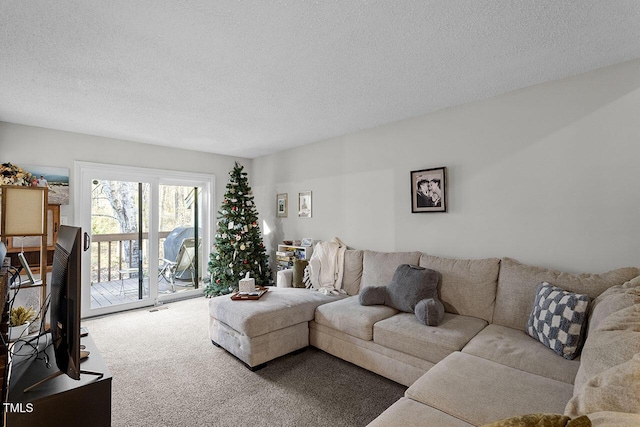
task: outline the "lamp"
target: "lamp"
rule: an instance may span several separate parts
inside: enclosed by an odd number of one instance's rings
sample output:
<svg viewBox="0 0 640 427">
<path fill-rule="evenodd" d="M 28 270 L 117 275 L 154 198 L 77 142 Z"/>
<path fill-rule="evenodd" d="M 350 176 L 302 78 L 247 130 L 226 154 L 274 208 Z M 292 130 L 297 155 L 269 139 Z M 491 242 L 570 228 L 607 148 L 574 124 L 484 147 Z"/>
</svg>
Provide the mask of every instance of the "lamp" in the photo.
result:
<svg viewBox="0 0 640 427">
<path fill-rule="evenodd" d="M 0 224 L 0 237 L 30 236 L 41 236 L 40 273 L 43 289 L 43 296 L 46 295 L 47 219 L 48 189 L 44 187 L 34 187 L 2 185 L 2 200 Z"/>
</svg>

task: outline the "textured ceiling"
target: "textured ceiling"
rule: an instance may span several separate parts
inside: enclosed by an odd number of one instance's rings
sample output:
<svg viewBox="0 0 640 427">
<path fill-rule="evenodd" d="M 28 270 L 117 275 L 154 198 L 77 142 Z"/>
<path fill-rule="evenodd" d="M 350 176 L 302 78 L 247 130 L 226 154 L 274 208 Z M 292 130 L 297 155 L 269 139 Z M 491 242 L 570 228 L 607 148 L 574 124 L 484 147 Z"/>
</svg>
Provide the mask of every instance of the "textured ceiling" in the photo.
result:
<svg viewBox="0 0 640 427">
<path fill-rule="evenodd" d="M 118 0 L 98 1 L 0 0 L 0 120 L 94 135 L 251 158 L 319 140 L 372 127 L 640 57 L 640 1 L 630 0 L 553 0 L 505 1 L 405 0 L 371 1 L 343 0 L 218 1 L 210 0 Z"/>
</svg>

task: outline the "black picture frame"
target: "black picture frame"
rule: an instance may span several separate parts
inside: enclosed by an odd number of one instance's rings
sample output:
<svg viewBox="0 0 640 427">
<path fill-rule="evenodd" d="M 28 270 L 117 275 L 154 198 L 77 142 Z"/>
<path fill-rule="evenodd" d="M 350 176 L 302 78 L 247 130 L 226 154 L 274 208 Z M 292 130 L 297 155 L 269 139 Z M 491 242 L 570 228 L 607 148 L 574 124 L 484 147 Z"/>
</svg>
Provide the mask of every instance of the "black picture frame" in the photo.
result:
<svg viewBox="0 0 640 427">
<path fill-rule="evenodd" d="M 412 213 L 422 213 L 447 212 L 446 167 L 433 168 L 411 171 L 410 175 L 411 181 L 411 209 Z"/>
</svg>

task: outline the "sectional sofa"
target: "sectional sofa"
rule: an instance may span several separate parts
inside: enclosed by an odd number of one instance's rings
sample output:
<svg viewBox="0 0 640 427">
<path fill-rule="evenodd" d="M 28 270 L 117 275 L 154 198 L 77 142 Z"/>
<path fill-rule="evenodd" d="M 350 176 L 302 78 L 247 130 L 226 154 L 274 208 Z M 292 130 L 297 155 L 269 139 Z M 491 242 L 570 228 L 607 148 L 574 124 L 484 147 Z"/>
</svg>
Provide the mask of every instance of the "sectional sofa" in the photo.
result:
<svg viewBox="0 0 640 427">
<path fill-rule="evenodd" d="M 348 249 L 345 254 L 342 287 L 347 295 L 327 296 L 304 289 L 273 289 L 264 300 L 240 305 L 226 297 L 210 299 L 210 332 L 212 341 L 228 350 L 252 367 L 309 344 L 408 387 L 404 397 L 383 412 L 371 426 L 477 426 L 524 414 L 545 413 L 564 414 L 572 419 L 586 414 L 594 425 L 613 426 L 640 425 L 640 279 L 637 267 L 623 268 L 600 274 L 572 274 L 526 265 L 509 258 L 494 258 L 473 260 L 442 258 L 418 252 L 380 252 Z M 536 289 L 541 282 L 548 282 L 567 291 L 587 295 L 590 299 L 588 322 L 584 327 L 586 335 L 581 355 L 572 360 L 560 356 L 538 340 L 526 334 L 525 329 L 536 298 Z M 433 269 L 439 273 L 438 294 L 445 308 L 445 317 L 439 326 L 421 325 L 412 313 L 403 313 L 386 306 L 362 306 L 357 294 L 367 286 L 384 286 L 390 283 L 396 268 L 402 264 L 411 264 Z"/>
</svg>

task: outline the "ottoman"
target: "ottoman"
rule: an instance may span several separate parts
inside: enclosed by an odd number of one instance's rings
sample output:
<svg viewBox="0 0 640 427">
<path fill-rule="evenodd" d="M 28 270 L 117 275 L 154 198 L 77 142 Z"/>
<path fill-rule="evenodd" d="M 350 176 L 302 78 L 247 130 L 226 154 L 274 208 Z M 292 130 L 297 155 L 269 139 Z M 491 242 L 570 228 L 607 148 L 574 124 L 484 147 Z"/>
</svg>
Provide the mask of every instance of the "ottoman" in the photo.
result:
<svg viewBox="0 0 640 427">
<path fill-rule="evenodd" d="M 258 300 L 232 301 L 229 295 L 214 297 L 209 300 L 209 312 L 210 318 L 209 327 L 210 337 L 214 345 L 221 347 L 239 359 L 253 370 L 261 368 L 268 361 L 292 352 L 305 348 L 309 345 L 309 333 L 308 322 L 314 319 L 315 309 L 320 305 L 341 299 L 341 296 L 327 295 L 312 290 L 296 288 L 283 288 L 269 287 L 269 291 Z"/>
</svg>

